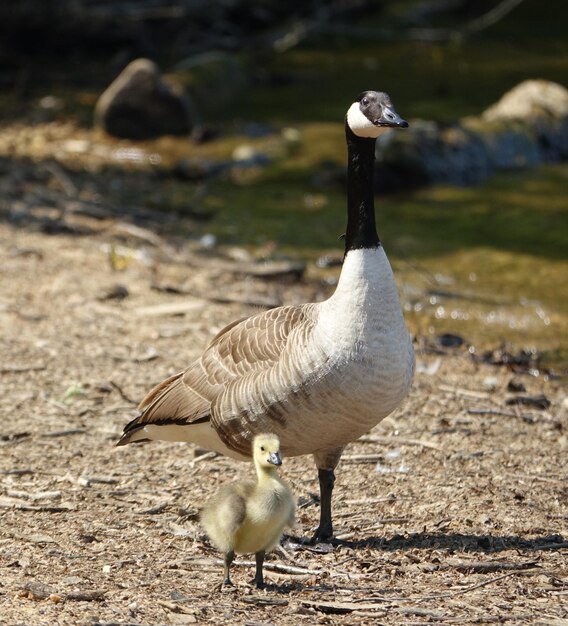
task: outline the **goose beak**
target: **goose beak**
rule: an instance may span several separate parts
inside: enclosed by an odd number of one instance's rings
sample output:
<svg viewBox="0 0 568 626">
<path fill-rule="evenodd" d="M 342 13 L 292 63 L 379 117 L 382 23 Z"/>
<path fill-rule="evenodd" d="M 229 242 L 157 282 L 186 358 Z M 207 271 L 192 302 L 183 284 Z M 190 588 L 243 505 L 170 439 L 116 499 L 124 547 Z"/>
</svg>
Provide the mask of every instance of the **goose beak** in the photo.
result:
<svg viewBox="0 0 568 626">
<path fill-rule="evenodd" d="M 406 128 L 409 126 L 408 122 L 400 117 L 397 113 L 394 108 L 390 107 L 383 106 L 381 115 L 378 119 L 374 121 L 374 125 L 382 127 L 402 128 Z"/>
<path fill-rule="evenodd" d="M 281 456 L 279 452 L 274 452 L 270 454 L 268 458 L 268 462 L 276 466 L 281 466 L 282 464 L 282 460 Z"/>
</svg>

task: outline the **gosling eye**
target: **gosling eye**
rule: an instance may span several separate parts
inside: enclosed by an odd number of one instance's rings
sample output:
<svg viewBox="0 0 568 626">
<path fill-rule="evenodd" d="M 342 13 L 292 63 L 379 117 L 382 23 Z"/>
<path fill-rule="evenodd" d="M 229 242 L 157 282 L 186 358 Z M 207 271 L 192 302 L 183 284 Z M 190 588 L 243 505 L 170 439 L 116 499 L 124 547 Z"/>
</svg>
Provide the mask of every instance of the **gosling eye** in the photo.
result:
<svg viewBox="0 0 568 626">
<path fill-rule="evenodd" d="M 362 104 L 366 106 L 369 104 L 369 101 L 367 97 L 364 97 L 362 100 Z"/>
<path fill-rule="evenodd" d="M 265 451 L 265 447 L 263 446 L 262 445 L 260 449 L 263 453 Z"/>
</svg>

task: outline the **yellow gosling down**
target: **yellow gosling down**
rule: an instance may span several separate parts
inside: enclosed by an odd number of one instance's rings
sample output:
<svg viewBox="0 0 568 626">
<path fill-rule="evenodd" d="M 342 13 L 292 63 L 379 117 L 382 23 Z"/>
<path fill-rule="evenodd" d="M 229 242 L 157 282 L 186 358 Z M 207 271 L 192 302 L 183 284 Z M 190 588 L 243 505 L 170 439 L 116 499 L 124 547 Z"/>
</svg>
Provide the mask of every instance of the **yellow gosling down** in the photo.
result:
<svg viewBox="0 0 568 626">
<path fill-rule="evenodd" d="M 260 434 L 253 439 L 252 450 L 258 482 L 240 481 L 223 486 L 213 499 L 205 505 L 201 513 L 201 523 L 214 546 L 224 553 L 224 585 L 232 585 L 229 570 L 235 554 L 255 553 L 256 561 L 256 571 L 254 581 L 258 588 L 264 587 L 263 566 L 265 554 L 277 545 L 286 526 L 293 527 L 295 516 L 295 504 L 293 496 L 287 485 L 278 475 L 276 468 L 282 464 L 279 438 L 272 434 Z"/>
</svg>

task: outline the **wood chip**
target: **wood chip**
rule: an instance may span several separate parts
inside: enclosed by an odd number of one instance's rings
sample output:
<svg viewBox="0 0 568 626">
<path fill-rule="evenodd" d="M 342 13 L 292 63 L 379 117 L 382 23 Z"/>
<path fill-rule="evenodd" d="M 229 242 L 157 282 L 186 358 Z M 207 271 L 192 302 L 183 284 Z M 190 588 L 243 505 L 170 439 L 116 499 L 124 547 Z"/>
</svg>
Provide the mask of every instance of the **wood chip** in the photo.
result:
<svg viewBox="0 0 568 626">
<path fill-rule="evenodd" d="M 54 513 L 61 512 L 65 512 L 75 510 L 74 506 L 61 503 L 57 505 L 32 505 L 23 500 L 19 499 L 2 496 L 0 496 L 0 508 L 5 508 L 9 509 L 11 508 L 24 511 L 37 512 L 50 512 Z"/>
<path fill-rule="evenodd" d="M 181 315 L 205 308 L 206 300 L 185 300 L 187 301 L 179 302 L 167 303 L 143 307 L 140 307 L 134 310 L 135 315 L 143 317 L 155 317 L 171 315 Z"/>
<path fill-rule="evenodd" d="M 144 509 L 137 511 L 137 513 L 142 514 L 152 515 L 161 513 L 168 507 L 169 503 L 167 502 L 163 502 L 153 506 L 150 508 Z"/>
<path fill-rule="evenodd" d="M 49 432 L 42 435 L 45 437 L 52 437 L 50 438 L 65 437 L 80 434 L 84 434 L 86 431 L 83 429 L 77 428 L 72 429 L 68 429 Z"/>
<path fill-rule="evenodd" d="M 416 446 L 438 450 L 442 449 L 442 446 L 434 442 L 410 438 L 398 437 L 377 436 L 369 435 L 358 438 L 358 441 L 366 443 L 376 443 L 400 446 Z"/>
<path fill-rule="evenodd" d="M 102 590 L 73 590 L 65 595 L 65 600 L 76 601 L 88 601 L 86 602 L 101 600 L 105 597 L 106 591 Z"/>
<path fill-rule="evenodd" d="M 165 608 L 174 613 L 186 614 L 187 615 L 192 615 L 195 613 L 195 609 L 192 607 L 186 607 L 179 603 L 158 599 L 157 602 L 159 605 Z"/>
<path fill-rule="evenodd" d="M 36 365 L 31 365 L 27 366 L 23 365 L 22 366 L 14 365 L 5 365 L 0 368 L 0 374 L 13 373 L 25 373 L 33 371 L 41 371 L 45 370 L 47 366 L 43 364 Z"/>
<path fill-rule="evenodd" d="M 259 606 L 289 606 L 289 601 L 287 600 L 273 597 L 263 596 L 243 596 L 241 600 L 247 604 L 253 604 Z"/>
<path fill-rule="evenodd" d="M 34 501 L 39 500 L 53 499 L 57 499 L 61 497 L 61 491 L 53 491 L 37 492 L 35 493 L 18 490 L 7 490 L 6 494 L 11 497 L 18 498 L 23 498 Z"/>
</svg>

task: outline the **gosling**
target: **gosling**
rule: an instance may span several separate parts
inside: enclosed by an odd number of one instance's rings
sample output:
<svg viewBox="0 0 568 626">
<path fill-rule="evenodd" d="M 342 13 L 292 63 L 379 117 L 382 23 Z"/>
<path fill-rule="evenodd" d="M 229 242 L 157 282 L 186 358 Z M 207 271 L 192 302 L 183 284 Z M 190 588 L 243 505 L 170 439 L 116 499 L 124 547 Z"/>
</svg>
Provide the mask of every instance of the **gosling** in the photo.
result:
<svg viewBox="0 0 568 626">
<path fill-rule="evenodd" d="M 224 585 L 232 586 L 229 570 L 235 554 L 255 553 L 256 567 L 254 582 L 257 588 L 264 588 L 263 565 L 265 554 L 278 545 L 285 526 L 294 527 L 295 505 L 293 496 L 287 485 L 278 475 L 276 468 L 282 464 L 279 438 L 272 434 L 260 434 L 255 437 L 252 444 L 252 453 L 257 476 L 257 482 L 239 481 L 224 486 L 204 508 L 201 513 L 201 522 L 212 543 L 224 554 Z"/>
</svg>

